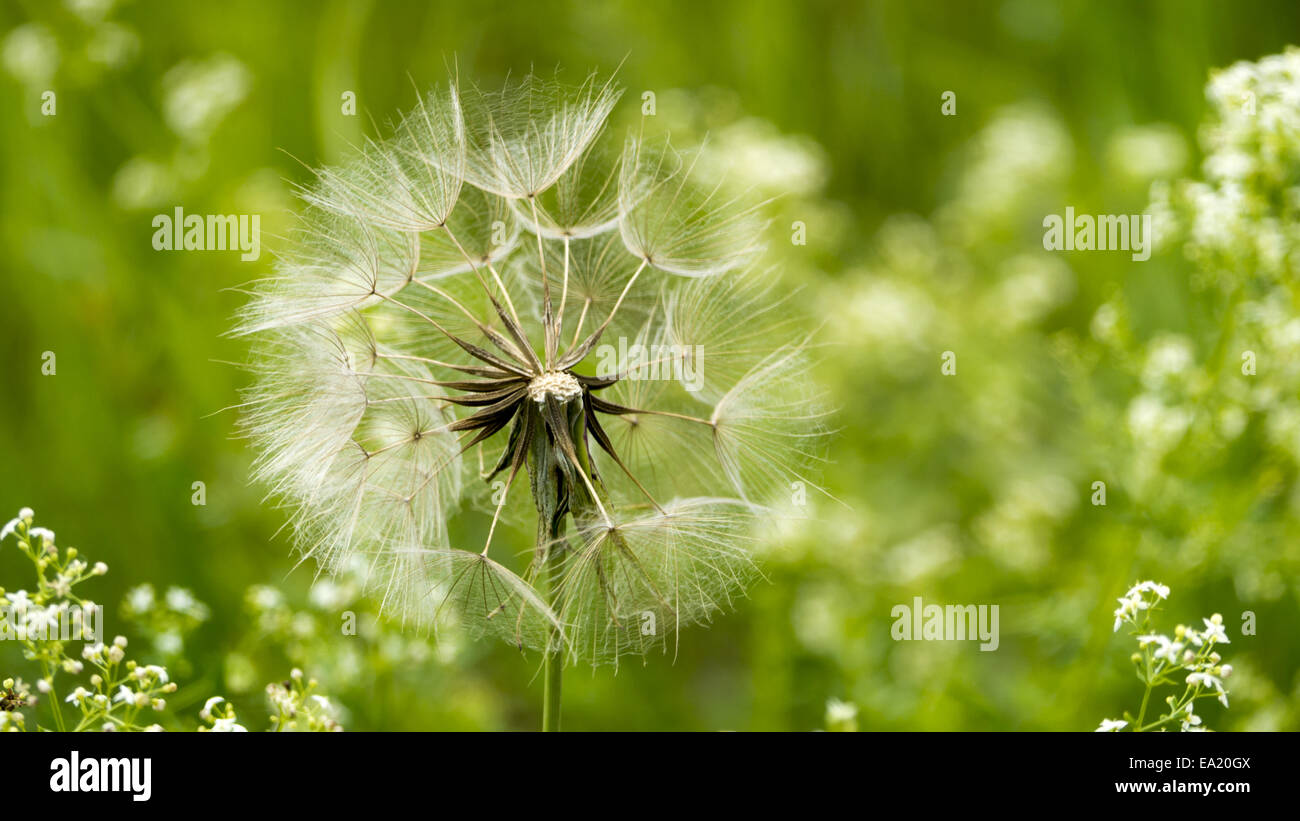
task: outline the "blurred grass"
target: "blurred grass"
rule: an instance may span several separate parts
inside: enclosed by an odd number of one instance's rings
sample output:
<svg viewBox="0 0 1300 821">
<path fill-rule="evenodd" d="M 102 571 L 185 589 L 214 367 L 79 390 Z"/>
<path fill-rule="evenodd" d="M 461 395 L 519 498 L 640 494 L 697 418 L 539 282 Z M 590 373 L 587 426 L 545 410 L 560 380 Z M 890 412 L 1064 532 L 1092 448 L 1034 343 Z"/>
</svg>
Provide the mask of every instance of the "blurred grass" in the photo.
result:
<svg viewBox="0 0 1300 821">
<path fill-rule="evenodd" d="M 197 679 L 221 693 L 227 654 L 250 641 L 243 591 L 254 583 L 306 589 L 312 569 L 294 566 L 278 513 L 247 480 L 251 452 L 232 435 L 242 374 L 243 342 L 223 337 L 242 298 L 230 289 L 267 272 L 273 256 L 242 264 L 235 253 L 158 253 L 151 248 L 151 217 L 181 203 L 188 213 L 261 213 L 265 243 L 289 224 L 290 185 L 410 104 L 418 86 L 443 81 L 450 63 L 475 81 L 562 65 L 570 75 L 618 66 L 632 107 L 645 89 L 673 99 L 704 101 L 690 129 L 717 130 L 744 115 L 819 145 L 826 185 L 781 204 L 783 216 L 810 222 L 810 246 L 782 252 L 810 307 L 837 309 L 921 244 L 898 214 L 935 215 L 960 195 L 977 136 L 1009 106 L 1029 101 L 1064 128 L 1072 158 L 1035 204 L 1016 213 L 1140 211 L 1147 183 L 1121 178 L 1106 161 L 1114 133 L 1132 125 L 1168 122 L 1193 146 L 1209 69 L 1279 51 L 1300 28 L 1295 2 L 903 2 L 419 3 L 415 2 L 49 3 L 5 1 L 0 7 L 0 40 L 33 23 L 53 38 L 59 62 L 45 78 L 21 61 L 0 75 L 3 327 L 0 331 L 0 516 L 27 504 L 67 543 L 113 567 L 96 595 L 111 603 L 138 582 L 190 587 L 214 614 L 189 644 Z M 1152 525 L 1152 513 L 1126 507 L 1119 489 L 1109 507 L 1121 521 L 1097 521 L 1086 495 L 1112 417 L 1078 402 L 1051 331 L 1086 333 L 1093 311 L 1118 288 L 1126 293 L 1143 340 L 1167 329 L 1209 340 L 1216 314 L 1184 288 L 1186 261 L 1154 260 L 1137 279 L 1113 256 L 1071 257 L 1074 293 L 1039 327 L 988 334 L 975 305 L 988 289 L 983 273 L 1037 239 L 1023 219 L 966 243 L 968 269 L 915 274 L 948 322 L 915 368 L 889 363 L 866 334 L 842 333 L 824 375 L 845 408 L 829 488 L 849 507 L 820 506 L 820 524 L 791 531 L 768 558 L 769 582 L 711 629 L 686 632 L 676 658 L 567 677 L 566 727 L 642 729 L 803 729 L 821 727 L 828 697 L 861 702 L 863 729 L 1087 729 L 1133 702 L 1125 642 L 1109 633 L 1109 602 L 1131 583 L 1179 561 L 1177 517 L 1157 521 L 1163 548 L 1130 543 Z M 534 662 L 496 645 L 469 649 L 438 669 L 439 684 L 386 677 L 351 699 L 356 729 L 533 728 L 541 693 Z M 1261 537 L 1231 563 L 1184 563 L 1173 610 L 1182 619 L 1254 608 L 1261 616 L 1260 648 L 1238 643 L 1258 681 L 1228 721 L 1294 728 L 1298 640 L 1276 626 L 1296 623 L 1295 578 L 1276 597 L 1244 597 L 1238 573 L 1282 547 Z M 1016 573 L 977 534 L 1014 477 L 1065 476 L 1082 500 L 1031 533 L 1039 561 Z M 936 603 L 1002 603 L 1002 651 L 983 655 L 969 645 L 895 645 L 888 640 L 889 608 L 918 594 Z M 1252 463 L 1218 465 L 1204 481 L 1215 490 L 1258 475 Z M 933 379 L 942 349 L 961 350 L 962 388 Z M 218 87 L 186 86 L 177 65 L 207 67 Z M 190 100 L 213 119 L 187 131 L 176 107 Z M 1124 376 L 1101 372 L 1092 387 L 1124 395 Z M 958 116 L 938 116 L 942 91 L 957 92 Z M 57 91 L 57 116 L 40 116 L 42 90 Z M 340 94 L 355 91 L 359 117 L 341 116 Z M 57 354 L 57 376 L 41 376 L 42 352 Z M 192 482 L 206 483 L 207 506 L 191 505 Z M 0 553 L 0 581 L 18 565 Z M 1295 466 L 1283 464 L 1280 480 L 1291 488 Z"/>
</svg>

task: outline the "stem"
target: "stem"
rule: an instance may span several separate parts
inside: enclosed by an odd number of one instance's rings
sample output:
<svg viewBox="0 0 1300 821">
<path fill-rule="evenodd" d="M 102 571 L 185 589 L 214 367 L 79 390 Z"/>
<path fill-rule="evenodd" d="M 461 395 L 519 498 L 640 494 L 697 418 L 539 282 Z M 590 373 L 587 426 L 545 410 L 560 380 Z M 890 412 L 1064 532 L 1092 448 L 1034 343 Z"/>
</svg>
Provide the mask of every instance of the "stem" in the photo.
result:
<svg viewBox="0 0 1300 821">
<path fill-rule="evenodd" d="M 567 418 L 552 420 L 552 424 L 565 424 L 570 430 L 549 432 L 547 422 L 540 411 L 530 407 L 525 424 L 533 424 L 535 432 L 530 463 L 530 481 L 538 514 L 536 553 L 541 562 L 536 572 L 537 577 L 545 586 L 544 597 L 553 610 L 561 610 L 565 519 L 573 515 L 575 523 L 581 523 L 592 515 L 592 503 L 612 528 L 612 522 L 601 501 L 601 495 L 589 475 L 592 469 L 590 455 L 587 449 L 582 405 L 571 401 L 562 412 Z M 544 651 L 544 696 L 542 722 L 542 732 L 559 732 L 560 728 L 562 675 L 566 656 L 564 641 L 557 641 L 554 629 Z M 573 486 L 572 473 L 577 474 L 590 494 L 590 502 Z M 562 451 L 555 439 L 562 437 L 567 442 Z"/>
<path fill-rule="evenodd" d="M 556 337 L 553 327 L 552 304 L 546 267 L 544 246 L 539 222 L 535 196 L 530 196 L 529 200 L 532 210 L 534 227 L 538 230 L 536 234 L 540 268 L 543 286 L 544 304 L 544 347 L 546 360 L 545 365 L 546 369 L 550 370 L 555 357 Z"/>
<path fill-rule="evenodd" d="M 1151 684 L 1148 683 L 1145 690 L 1140 708 L 1139 714 L 1136 723 L 1137 727 L 1140 731 L 1145 714 L 1150 694 L 1151 694 Z"/>
<path fill-rule="evenodd" d="M 64 733 L 66 730 L 63 718 L 61 704 L 58 700 L 58 696 L 56 691 L 52 685 L 53 676 L 50 675 L 48 662 L 43 659 L 41 663 L 43 678 L 51 682 L 51 688 L 47 696 L 47 700 L 49 701 L 57 730 Z"/>
<path fill-rule="evenodd" d="M 486 260 L 483 264 L 487 267 L 503 296 L 508 310 L 515 322 L 519 324 L 519 318 L 508 292 L 490 260 Z M 479 282 L 483 283 L 478 267 L 459 242 L 448 227 L 444 225 L 443 227 L 446 233 L 470 266 L 472 271 L 479 277 Z M 485 291 L 487 285 L 484 283 Z"/>
<path fill-rule="evenodd" d="M 1153 688 L 1153 681 L 1152 660 L 1150 648 L 1146 646 L 1143 650 L 1143 662 L 1145 673 L 1144 677 L 1145 688 L 1138 716 L 1135 723 L 1134 732 L 1141 731 L 1150 696 Z M 1143 626 L 1149 627 L 1150 616 L 1148 615 Z"/>
<path fill-rule="evenodd" d="M 573 338 L 569 346 L 571 348 L 576 346 L 580 340 L 582 328 L 589 309 L 593 301 L 588 296 L 585 300 L 579 317 Z"/>
<path fill-rule="evenodd" d="M 555 322 L 557 340 L 562 335 L 563 319 L 569 287 L 570 245 L 570 238 L 566 235 L 564 239 L 564 257 L 563 280 L 561 302 Z"/>
<path fill-rule="evenodd" d="M 602 330 L 607 327 L 612 321 L 615 315 L 631 288 L 638 278 L 640 274 L 647 266 L 648 260 L 643 259 L 639 266 L 626 284 L 612 309 L 601 326 Z"/>
<path fill-rule="evenodd" d="M 542 732 L 559 732 L 561 728 L 561 691 L 564 659 L 564 655 L 558 647 L 553 650 L 548 646 L 545 652 L 544 693 Z M 560 568 L 559 554 L 553 542 L 548 551 L 545 571 L 548 581 L 549 595 L 553 606 L 558 583 Z M 552 539 L 559 538 L 559 533 L 552 533 Z"/>
<path fill-rule="evenodd" d="M 561 688 L 563 664 L 558 654 L 548 654 L 546 661 L 542 732 L 560 732 Z"/>
</svg>

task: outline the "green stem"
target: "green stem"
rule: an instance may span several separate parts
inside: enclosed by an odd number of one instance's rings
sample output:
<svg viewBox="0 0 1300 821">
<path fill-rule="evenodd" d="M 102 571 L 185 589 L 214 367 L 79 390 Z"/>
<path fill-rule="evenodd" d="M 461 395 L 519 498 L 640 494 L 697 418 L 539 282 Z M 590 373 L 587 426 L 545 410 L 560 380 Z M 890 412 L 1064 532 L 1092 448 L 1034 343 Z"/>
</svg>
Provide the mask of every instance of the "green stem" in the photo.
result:
<svg viewBox="0 0 1300 821">
<path fill-rule="evenodd" d="M 560 732 L 561 690 L 564 659 L 564 654 L 560 647 L 548 647 L 545 651 L 544 692 L 542 732 Z M 547 581 L 549 604 L 554 607 L 560 572 L 560 553 L 555 542 L 559 537 L 564 525 L 561 523 L 551 529 L 551 544 L 547 546 L 546 564 L 543 572 Z"/>
<path fill-rule="evenodd" d="M 561 728 L 560 724 L 561 704 L 561 692 L 563 665 L 563 656 L 559 652 L 547 653 L 545 664 L 544 699 L 542 725 L 542 732 L 559 732 Z"/>
<path fill-rule="evenodd" d="M 548 654 L 546 662 L 546 678 L 544 688 L 543 725 L 542 732 L 560 732 L 561 685 L 563 665 L 561 659 L 555 654 Z"/>
<path fill-rule="evenodd" d="M 64 733 L 66 730 L 63 719 L 61 705 L 56 691 L 52 685 L 52 681 L 53 677 L 50 673 L 48 663 L 43 659 L 41 663 L 43 678 L 51 682 L 51 688 L 47 696 L 47 698 L 50 704 L 57 730 Z"/>
<path fill-rule="evenodd" d="M 1149 646 L 1143 649 L 1143 662 L 1145 673 L 1144 677 L 1145 688 L 1138 716 L 1133 731 L 1139 731 L 1142 726 L 1151 693 L 1154 686 L 1152 664 L 1152 656 Z M 1149 611 L 1143 626 L 1149 630 L 1150 618 Z"/>
<path fill-rule="evenodd" d="M 1135 730 L 1140 731 L 1147 707 L 1152 688 L 1152 684 L 1148 683 L 1145 690 L 1136 724 Z"/>
<path fill-rule="evenodd" d="M 530 463 L 530 480 L 538 513 L 537 552 L 543 562 L 536 575 L 544 585 L 546 602 L 554 610 L 561 609 L 559 600 L 563 574 L 565 518 L 572 515 L 577 523 L 594 516 L 597 510 L 604 514 L 596 487 L 599 482 L 595 479 L 586 482 L 586 491 L 573 476 L 594 476 L 587 447 L 582 405 L 575 402 L 569 404 L 566 411 L 571 429 L 565 432 L 571 436 L 574 456 L 579 464 L 566 466 L 541 415 L 534 412 L 528 424 L 534 425 L 533 451 Z M 558 732 L 560 727 L 562 676 L 566 655 L 564 643 L 554 633 L 545 651 L 542 732 Z"/>
</svg>

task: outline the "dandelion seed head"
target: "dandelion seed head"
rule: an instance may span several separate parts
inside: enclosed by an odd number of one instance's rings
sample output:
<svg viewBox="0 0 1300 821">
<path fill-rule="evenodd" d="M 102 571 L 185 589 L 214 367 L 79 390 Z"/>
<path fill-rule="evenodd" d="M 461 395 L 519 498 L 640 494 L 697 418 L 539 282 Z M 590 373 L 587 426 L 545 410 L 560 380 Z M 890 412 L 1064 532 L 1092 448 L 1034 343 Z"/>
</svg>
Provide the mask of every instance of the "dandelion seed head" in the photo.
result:
<svg viewBox="0 0 1300 821">
<path fill-rule="evenodd" d="M 328 574 L 360 568 L 383 613 L 426 631 L 448 628 L 597 664 L 676 647 L 678 630 L 731 607 L 758 573 L 752 558 L 756 528 L 788 499 L 792 483 L 813 484 L 828 432 L 826 407 L 812 379 L 806 334 L 777 275 L 753 266 L 762 249 L 763 207 L 693 173 L 695 154 L 614 133 L 607 122 L 621 91 L 595 74 L 573 86 L 531 75 L 490 89 L 457 82 L 422 97 L 383 137 L 365 141 L 345 163 L 318 171 L 303 189 L 299 225 L 284 241 L 273 276 L 253 284 L 235 330 L 254 340 L 242 425 L 257 451 L 254 474 L 286 508 L 296 547 Z M 486 544 L 465 545 L 457 517 L 490 515 Z M 515 527 L 540 532 L 532 553 L 517 556 L 506 541 Z"/>
</svg>

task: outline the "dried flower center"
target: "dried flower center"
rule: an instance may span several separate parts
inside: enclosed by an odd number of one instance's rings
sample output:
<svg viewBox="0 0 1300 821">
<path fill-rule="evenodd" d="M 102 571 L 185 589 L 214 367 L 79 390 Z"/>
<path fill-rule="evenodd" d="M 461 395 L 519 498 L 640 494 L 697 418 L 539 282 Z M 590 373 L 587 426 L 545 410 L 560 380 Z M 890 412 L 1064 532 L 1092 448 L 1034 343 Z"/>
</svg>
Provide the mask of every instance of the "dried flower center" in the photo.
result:
<svg viewBox="0 0 1300 821">
<path fill-rule="evenodd" d="M 568 372 L 556 371 L 548 371 L 532 379 L 528 387 L 530 398 L 539 404 L 544 403 L 548 394 L 555 396 L 561 402 L 566 402 L 581 395 L 582 389 L 577 379 Z"/>
</svg>

